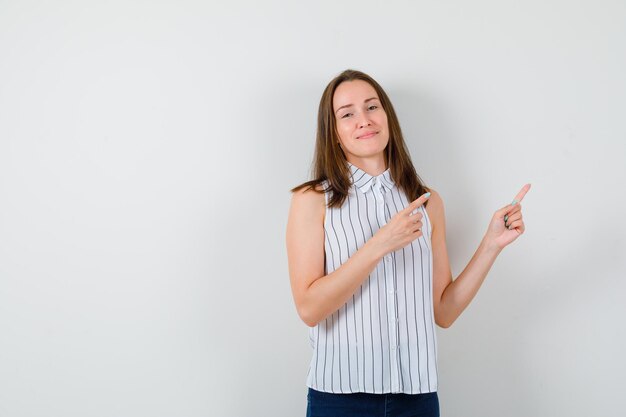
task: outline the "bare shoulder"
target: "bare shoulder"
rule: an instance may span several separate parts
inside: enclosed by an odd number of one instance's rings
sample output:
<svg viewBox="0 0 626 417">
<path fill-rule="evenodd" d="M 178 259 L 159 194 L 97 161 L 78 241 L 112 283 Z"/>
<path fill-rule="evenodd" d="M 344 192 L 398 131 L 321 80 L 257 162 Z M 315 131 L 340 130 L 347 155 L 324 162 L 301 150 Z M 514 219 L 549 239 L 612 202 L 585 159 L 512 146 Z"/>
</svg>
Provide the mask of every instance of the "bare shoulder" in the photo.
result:
<svg viewBox="0 0 626 417">
<path fill-rule="evenodd" d="M 292 283 L 296 293 L 302 293 L 314 279 L 324 275 L 324 233 L 325 199 L 324 194 L 311 190 L 302 189 L 293 193 L 291 203 L 287 225 L 286 236 L 287 252 Z"/>
<path fill-rule="evenodd" d="M 313 219 L 323 219 L 325 212 L 325 197 L 322 191 L 323 187 L 318 184 L 315 191 L 311 189 L 302 189 L 297 191 L 292 194 L 290 214 L 290 217 L 296 217 L 310 220 Z"/>
<path fill-rule="evenodd" d="M 433 229 L 437 228 L 437 225 L 444 221 L 444 205 L 443 200 L 439 192 L 429 186 L 429 190 L 431 194 L 428 200 L 428 204 L 426 205 L 426 209 L 427 213 L 433 224 Z"/>
<path fill-rule="evenodd" d="M 292 206 L 297 206 L 304 209 L 319 209 L 319 207 L 325 205 L 325 198 L 323 192 L 322 193 L 323 187 L 320 185 L 316 186 L 316 192 L 312 189 L 307 189 L 305 188 L 292 193 Z"/>
</svg>

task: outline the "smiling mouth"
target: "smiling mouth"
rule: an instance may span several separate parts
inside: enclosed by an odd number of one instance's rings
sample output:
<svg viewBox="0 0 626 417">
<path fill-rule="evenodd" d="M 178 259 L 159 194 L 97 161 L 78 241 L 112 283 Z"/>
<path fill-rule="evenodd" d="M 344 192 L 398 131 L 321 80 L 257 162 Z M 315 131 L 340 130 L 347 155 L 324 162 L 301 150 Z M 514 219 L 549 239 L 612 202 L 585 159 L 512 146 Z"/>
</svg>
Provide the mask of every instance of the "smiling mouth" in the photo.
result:
<svg viewBox="0 0 626 417">
<path fill-rule="evenodd" d="M 366 139 L 371 137 L 377 134 L 379 132 L 373 132 L 357 137 L 357 139 Z"/>
</svg>

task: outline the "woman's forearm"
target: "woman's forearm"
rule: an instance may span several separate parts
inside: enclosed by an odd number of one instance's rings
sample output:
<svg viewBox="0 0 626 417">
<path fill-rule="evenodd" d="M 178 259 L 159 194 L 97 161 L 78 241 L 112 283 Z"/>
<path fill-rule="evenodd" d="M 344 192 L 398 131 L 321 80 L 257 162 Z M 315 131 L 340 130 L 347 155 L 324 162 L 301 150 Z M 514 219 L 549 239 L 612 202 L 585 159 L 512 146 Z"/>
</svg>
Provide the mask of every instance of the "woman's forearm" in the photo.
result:
<svg viewBox="0 0 626 417">
<path fill-rule="evenodd" d="M 458 277 L 446 287 L 442 294 L 437 313 L 437 323 L 442 327 L 447 328 L 456 320 L 469 304 L 478 291 L 488 273 L 502 249 L 493 243 L 483 238 L 479 246 L 468 264 Z"/>
<path fill-rule="evenodd" d="M 340 308 L 351 297 L 380 261 L 386 252 L 376 243 L 375 239 L 370 239 L 343 264 L 333 272 L 314 281 L 306 291 L 299 313 L 304 322 L 309 326 L 313 327 Z"/>
</svg>

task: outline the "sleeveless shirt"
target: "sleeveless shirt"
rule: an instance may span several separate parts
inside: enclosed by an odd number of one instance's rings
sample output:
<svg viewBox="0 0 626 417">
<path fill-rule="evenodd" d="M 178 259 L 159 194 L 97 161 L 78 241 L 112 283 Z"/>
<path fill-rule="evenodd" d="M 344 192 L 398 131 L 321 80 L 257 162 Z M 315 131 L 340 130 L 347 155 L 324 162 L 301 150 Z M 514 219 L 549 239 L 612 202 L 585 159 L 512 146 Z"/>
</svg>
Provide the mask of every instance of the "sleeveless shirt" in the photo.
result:
<svg viewBox="0 0 626 417">
<path fill-rule="evenodd" d="M 319 391 L 334 393 L 400 393 L 411 394 L 435 392 L 438 384 L 437 345 L 432 298 L 432 278 L 431 223 L 425 208 L 421 206 L 413 212 L 422 211 L 422 235 L 408 245 L 385 256 L 346 303 L 335 312 L 308 330 L 313 353 L 307 377 L 307 386 Z M 348 196 L 341 207 L 333 208 L 326 207 L 324 224 L 325 240 L 325 274 L 329 274 L 338 268 L 399 211 L 407 207 L 410 202 L 404 192 L 395 185 L 388 168 L 382 175 L 374 176 L 349 163 L 352 183 Z"/>
</svg>

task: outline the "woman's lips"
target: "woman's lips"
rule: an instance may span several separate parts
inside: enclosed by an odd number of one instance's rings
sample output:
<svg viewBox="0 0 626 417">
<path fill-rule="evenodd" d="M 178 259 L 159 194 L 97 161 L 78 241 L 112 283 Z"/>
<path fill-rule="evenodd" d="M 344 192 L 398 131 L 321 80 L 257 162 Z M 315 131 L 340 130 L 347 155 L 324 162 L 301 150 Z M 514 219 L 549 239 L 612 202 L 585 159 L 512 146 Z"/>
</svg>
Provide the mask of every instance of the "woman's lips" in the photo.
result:
<svg viewBox="0 0 626 417">
<path fill-rule="evenodd" d="M 361 136 L 357 137 L 357 139 L 366 139 L 371 137 L 377 134 L 379 132 L 371 132 L 366 134 L 365 134 Z"/>
</svg>

